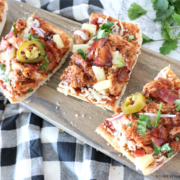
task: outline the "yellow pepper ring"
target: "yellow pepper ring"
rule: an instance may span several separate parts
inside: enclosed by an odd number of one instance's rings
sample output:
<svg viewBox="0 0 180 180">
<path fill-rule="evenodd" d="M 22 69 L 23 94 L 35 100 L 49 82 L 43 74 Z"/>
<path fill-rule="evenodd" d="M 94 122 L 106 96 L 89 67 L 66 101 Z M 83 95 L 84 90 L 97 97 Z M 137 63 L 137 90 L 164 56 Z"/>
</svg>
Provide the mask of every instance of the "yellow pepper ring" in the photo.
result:
<svg viewBox="0 0 180 180">
<path fill-rule="evenodd" d="M 36 63 L 41 61 L 45 56 L 45 54 L 46 54 L 44 49 L 40 42 L 39 42 L 35 40 L 31 40 L 33 41 L 28 41 L 22 44 L 18 50 L 17 54 L 19 58 L 19 61 L 25 63 Z M 34 44 L 38 47 L 40 52 L 40 56 L 38 58 L 34 59 L 27 59 L 22 57 L 21 54 L 22 50 L 27 47 L 33 44 Z"/>
<path fill-rule="evenodd" d="M 146 103 L 146 99 L 142 94 L 137 92 L 138 93 L 135 93 L 131 95 L 126 98 L 125 99 L 122 103 L 121 108 L 123 113 L 126 114 L 131 114 L 139 111 L 143 109 Z"/>
</svg>

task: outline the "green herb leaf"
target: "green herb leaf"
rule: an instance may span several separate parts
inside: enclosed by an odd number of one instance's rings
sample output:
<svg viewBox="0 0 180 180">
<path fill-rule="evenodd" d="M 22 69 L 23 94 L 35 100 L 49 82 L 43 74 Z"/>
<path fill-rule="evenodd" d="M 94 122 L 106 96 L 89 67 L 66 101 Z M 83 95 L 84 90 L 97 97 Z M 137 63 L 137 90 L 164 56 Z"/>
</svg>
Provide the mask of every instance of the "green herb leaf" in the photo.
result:
<svg viewBox="0 0 180 180">
<path fill-rule="evenodd" d="M 9 78 L 5 78 L 4 82 L 9 82 Z"/>
<path fill-rule="evenodd" d="M 32 92 L 33 90 L 31 87 L 28 91 L 28 92 Z"/>
<path fill-rule="evenodd" d="M 160 49 L 160 53 L 165 55 L 170 53 L 171 51 L 176 49 L 177 47 L 177 43 L 178 43 L 177 39 L 175 39 L 171 41 L 168 40 L 164 41 L 164 42 L 161 48 Z"/>
<path fill-rule="evenodd" d="M 6 67 L 2 64 L 0 64 L 0 70 L 5 71 L 6 69 Z"/>
<path fill-rule="evenodd" d="M 130 41 L 134 39 L 134 35 L 130 35 L 128 39 L 128 41 Z"/>
<path fill-rule="evenodd" d="M 169 147 L 169 143 L 167 143 L 161 146 L 161 151 L 170 151 L 172 149 Z"/>
<path fill-rule="evenodd" d="M 40 39 L 36 36 L 32 36 L 32 34 L 29 34 L 28 39 L 31 40 L 38 40 Z"/>
<path fill-rule="evenodd" d="M 14 34 L 16 34 L 15 24 L 16 26 L 16 24 L 13 20 L 13 24 L 11 28 L 11 31 L 14 31 Z"/>
<path fill-rule="evenodd" d="M 148 13 L 147 12 L 147 10 L 144 10 L 141 6 L 136 3 L 132 3 L 129 9 L 128 10 L 128 18 L 129 16 L 130 20 L 134 20 L 138 18 L 144 14 Z"/>
<path fill-rule="evenodd" d="M 148 102 L 148 103 L 152 101 L 152 98 L 149 98 L 147 102 Z"/>
<path fill-rule="evenodd" d="M 160 103 L 159 109 L 156 117 L 155 124 L 154 122 L 154 127 L 157 127 L 158 125 L 161 114 L 161 110 L 163 103 Z"/>
<path fill-rule="evenodd" d="M 180 15 L 179 15 L 176 13 L 175 12 L 172 16 L 174 20 L 177 24 L 179 27 L 180 25 Z"/>
<path fill-rule="evenodd" d="M 177 109 L 175 110 L 180 111 L 180 99 L 178 99 L 174 101 L 174 103 L 177 108 Z"/>
<path fill-rule="evenodd" d="M 114 22 L 112 21 L 108 21 L 108 22 L 103 24 L 101 27 L 102 31 L 104 29 L 109 29 L 110 31 L 110 29 L 114 24 Z M 112 31 L 111 30 L 111 32 L 112 32 Z"/>
<path fill-rule="evenodd" d="M 151 128 L 150 117 L 151 116 L 146 116 L 145 114 L 141 114 L 138 120 L 137 119 L 138 123 L 138 132 L 143 135 L 147 134 L 146 133 L 146 127 Z"/>
<path fill-rule="evenodd" d="M 178 143 L 179 139 L 178 136 L 177 138 L 176 136 L 175 139 Z"/>
<path fill-rule="evenodd" d="M 128 127 L 132 126 L 133 125 L 132 121 L 129 125 L 128 123 Z"/>
<path fill-rule="evenodd" d="M 133 115 L 137 118 L 139 118 L 139 115 L 136 113 L 132 113 L 132 115 Z"/>
<path fill-rule="evenodd" d="M 50 62 L 47 56 L 45 56 L 45 59 L 46 63 L 40 66 L 39 69 L 43 71 L 46 70 L 49 72 L 52 73 L 48 70 L 47 70 L 47 66 L 48 66 Z"/>
<path fill-rule="evenodd" d="M 82 55 L 80 56 L 84 59 L 86 59 L 86 55 L 84 51 L 82 49 L 78 49 L 77 51 L 79 55 Z"/>
<path fill-rule="evenodd" d="M 94 39 L 98 39 L 108 37 L 109 36 L 109 32 L 106 32 L 106 30 L 99 30 L 97 34 Z"/>
<path fill-rule="evenodd" d="M 173 155 L 174 155 L 175 151 L 174 153 L 174 149 L 172 149 L 165 155 L 168 159 L 169 158 Z"/>
<path fill-rule="evenodd" d="M 155 154 L 158 155 L 160 153 L 161 149 L 161 147 L 159 146 L 157 146 L 153 143 L 152 143 L 154 148 Z"/>
<path fill-rule="evenodd" d="M 125 64 L 125 62 L 119 57 L 116 59 L 118 60 L 123 64 L 119 64 L 114 67 L 118 68 L 123 67 Z"/>
<path fill-rule="evenodd" d="M 142 44 L 149 43 L 147 42 L 151 42 L 155 41 L 144 34 L 142 34 L 143 40 Z"/>
<path fill-rule="evenodd" d="M 164 11 L 167 10 L 169 4 L 167 0 L 156 0 L 154 1 L 153 2 L 153 8 L 156 10 L 160 10 Z"/>
</svg>

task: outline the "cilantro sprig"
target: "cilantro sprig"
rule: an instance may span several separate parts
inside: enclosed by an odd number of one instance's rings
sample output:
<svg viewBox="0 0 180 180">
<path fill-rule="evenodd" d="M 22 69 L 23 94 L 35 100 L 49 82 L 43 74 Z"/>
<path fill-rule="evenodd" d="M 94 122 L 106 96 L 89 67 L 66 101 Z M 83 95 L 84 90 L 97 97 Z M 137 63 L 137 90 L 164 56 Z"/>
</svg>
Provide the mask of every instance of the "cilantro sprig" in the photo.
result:
<svg viewBox="0 0 180 180">
<path fill-rule="evenodd" d="M 102 24 L 101 28 L 99 29 L 97 34 L 94 38 L 94 40 L 97 39 L 104 38 L 109 36 L 109 33 L 112 33 L 111 28 L 114 24 L 114 22 L 113 21 L 109 21 L 106 23 Z"/>
<path fill-rule="evenodd" d="M 6 67 L 2 64 L 0 64 L 0 69 L 1 71 L 5 71 L 6 69 Z"/>
<path fill-rule="evenodd" d="M 119 64 L 114 67 L 118 68 L 123 67 L 125 64 L 125 62 L 119 57 L 116 59 L 118 60 L 123 64 Z"/>
<path fill-rule="evenodd" d="M 128 124 L 128 127 L 132 126 L 134 124 L 132 122 Z"/>
<path fill-rule="evenodd" d="M 176 110 L 179 111 L 180 111 L 180 99 L 178 99 L 174 101 L 175 106 L 177 107 Z"/>
<path fill-rule="evenodd" d="M 168 158 L 172 156 L 174 153 L 174 149 L 173 149 L 169 147 L 169 143 L 167 143 L 161 146 L 157 146 L 153 143 L 152 143 L 154 148 L 155 154 L 158 155 L 159 155 L 160 151 L 168 151 L 168 152 L 165 156 Z"/>
<path fill-rule="evenodd" d="M 47 66 L 48 66 L 50 62 L 46 54 L 45 59 L 46 63 L 41 65 L 39 68 L 40 70 L 45 71 L 46 70 L 51 73 L 47 68 Z"/>
<path fill-rule="evenodd" d="M 78 49 L 77 52 L 80 56 L 81 55 L 82 58 L 85 59 L 86 59 L 86 55 L 84 51 L 82 49 Z"/>
<path fill-rule="evenodd" d="M 152 0 L 153 8 L 156 13 L 156 19 L 155 17 L 154 21 L 160 21 L 162 26 L 161 31 L 161 35 L 163 39 L 155 40 L 154 40 L 143 34 L 143 44 L 150 42 L 159 41 L 164 41 L 161 47 L 160 48 L 160 53 L 166 55 L 170 53 L 172 51 L 176 49 L 177 49 L 178 40 L 180 39 L 180 31 L 178 35 L 177 35 L 172 32 L 172 30 L 176 29 L 180 29 L 180 1 L 178 0 Z M 128 11 L 128 15 L 131 20 L 133 20 L 140 17 L 148 12 L 149 11 L 142 8 L 142 7 L 135 3 L 132 3 Z M 172 26 L 175 21 L 177 25 L 177 27 L 172 27 Z"/>
<path fill-rule="evenodd" d="M 152 98 L 149 98 L 147 101 L 148 103 L 152 101 Z"/>
<path fill-rule="evenodd" d="M 154 123 L 154 127 L 157 127 L 158 125 L 161 114 L 162 103 L 160 103 L 159 109 L 157 114 L 156 119 Z"/>
<path fill-rule="evenodd" d="M 29 91 L 27 92 L 32 92 L 34 90 L 31 88 L 27 90 Z"/>
<path fill-rule="evenodd" d="M 144 136 L 146 133 L 146 128 L 149 127 L 147 128 L 151 129 L 150 116 L 146 116 L 145 114 L 141 114 L 138 120 L 137 119 L 138 123 L 138 132 Z"/>
<path fill-rule="evenodd" d="M 31 35 L 33 34 L 29 34 L 28 39 L 31 40 L 38 40 L 40 39 L 36 36 Z"/>
<path fill-rule="evenodd" d="M 128 39 L 128 41 L 130 41 L 134 39 L 134 35 L 130 35 Z"/>
</svg>

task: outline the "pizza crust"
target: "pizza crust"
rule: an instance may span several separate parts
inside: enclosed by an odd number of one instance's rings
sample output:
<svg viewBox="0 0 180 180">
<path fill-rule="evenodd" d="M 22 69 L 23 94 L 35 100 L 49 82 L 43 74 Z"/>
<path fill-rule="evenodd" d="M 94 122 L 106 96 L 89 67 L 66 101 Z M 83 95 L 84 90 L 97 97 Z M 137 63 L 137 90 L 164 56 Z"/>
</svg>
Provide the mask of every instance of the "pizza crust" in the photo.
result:
<svg viewBox="0 0 180 180">
<path fill-rule="evenodd" d="M 4 13 L 2 19 L 2 21 L 0 23 L 0 36 L 2 32 L 6 22 L 7 13 L 8 7 L 7 3 L 5 3 Z"/>
</svg>

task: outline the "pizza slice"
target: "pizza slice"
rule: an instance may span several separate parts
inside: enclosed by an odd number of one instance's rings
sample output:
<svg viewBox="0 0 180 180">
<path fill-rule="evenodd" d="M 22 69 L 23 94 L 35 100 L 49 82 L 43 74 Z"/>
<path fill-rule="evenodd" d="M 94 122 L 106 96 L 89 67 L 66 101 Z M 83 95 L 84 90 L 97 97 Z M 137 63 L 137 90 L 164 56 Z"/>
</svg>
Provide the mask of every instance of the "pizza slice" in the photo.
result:
<svg viewBox="0 0 180 180">
<path fill-rule="evenodd" d="M 136 93 L 129 96 L 123 101 L 121 107 L 117 108 L 115 114 L 112 118 L 108 118 L 95 130 L 99 134 L 110 144 L 118 151 L 124 155 L 135 164 L 136 168 L 142 170 L 144 175 L 148 175 L 160 168 L 163 164 L 167 162 L 175 156 L 180 150 L 180 81 L 175 75 L 170 68 L 171 67 L 166 67 L 159 73 L 155 80 L 145 85 L 143 89 L 142 93 Z"/>
<path fill-rule="evenodd" d="M 8 6 L 6 2 L 6 0 L 1 0 L 0 3 L 0 36 L 2 32 L 5 24 L 6 22 L 6 18 L 7 14 Z"/>
<path fill-rule="evenodd" d="M 23 100 L 28 97 L 38 89 L 42 85 L 61 67 L 65 60 L 72 46 L 73 40 L 61 30 L 56 28 L 45 21 L 36 15 L 32 15 L 32 16 L 28 18 L 26 22 L 25 22 L 20 19 L 18 19 L 16 23 L 14 21 L 11 31 L 5 36 L 0 43 L 0 86 L 4 94 L 9 100 L 12 103 L 17 103 Z"/>
<path fill-rule="evenodd" d="M 66 95 L 70 95 L 82 100 L 87 101 L 101 107 L 104 107 L 111 110 L 115 109 L 119 104 L 121 98 L 126 88 L 126 86 L 129 81 L 130 75 L 137 61 L 138 56 L 140 53 L 140 49 L 142 41 L 142 37 L 140 28 L 136 25 L 124 22 L 115 19 L 111 17 L 100 14 L 92 14 L 88 23 L 83 24 L 81 29 L 74 32 L 74 36 L 76 40 L 77 44 L 73 46 L 73 54 L 69 63 L 69 65 L 64 71 L 60 79 L 62 80 L 59 85 L 57 89 L 60 92 Z"/>
</svg>

